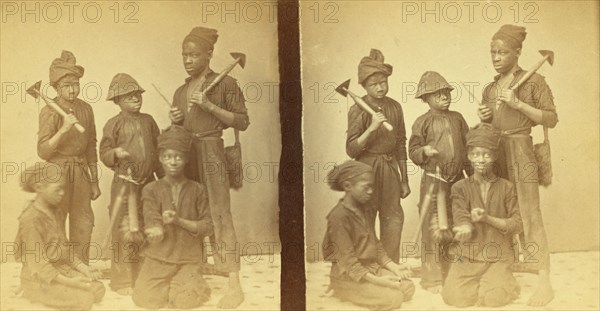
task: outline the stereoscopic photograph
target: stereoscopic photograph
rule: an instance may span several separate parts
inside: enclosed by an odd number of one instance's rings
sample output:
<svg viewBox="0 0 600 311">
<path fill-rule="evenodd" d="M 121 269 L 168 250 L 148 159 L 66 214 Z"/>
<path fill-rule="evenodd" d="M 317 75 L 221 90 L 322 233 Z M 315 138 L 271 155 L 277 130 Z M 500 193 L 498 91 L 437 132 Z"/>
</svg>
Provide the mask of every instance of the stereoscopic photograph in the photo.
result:
<svg viewBox="0 0 600 311">
<path fill-rule="evenodd" d="M 0 310 L 54 310 L 235 309 L 280 310 L 280 245 L 278 223 L 278 176 L 281 141 L 279 114 L 279 81 L 276 3 L 203 1 L 1 1 L 0 53 L 2 98 L 1 113 L 1 238 L 2 246 Z"/>
<path fill-rule="evenodd" d="M 599 309 L 598 152 L 599 49 L 598 1 L 496 1 L 474 2 L 448 1 L 341 1 L 337 2 L 301 2 L 303 122 L 306 254 L 306 302 L 308 310 L 443 310 L 472 307 L 523 310 L 595 310 Z"/>
</svg>

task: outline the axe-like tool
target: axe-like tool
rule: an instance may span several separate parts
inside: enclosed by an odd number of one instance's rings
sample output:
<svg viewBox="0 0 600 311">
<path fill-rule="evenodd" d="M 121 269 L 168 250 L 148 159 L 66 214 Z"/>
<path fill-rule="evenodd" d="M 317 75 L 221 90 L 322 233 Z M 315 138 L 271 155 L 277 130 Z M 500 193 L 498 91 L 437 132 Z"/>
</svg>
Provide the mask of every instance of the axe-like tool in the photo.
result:
<svg viewBox="0 0 600 311">
<path fill-rule="evenodd" d="M 540 54 L 544 57 L 534 65 L 517 83 L 510 88 L 510 90 L 514 91 L 520 86 L 528 80 L 547 60 L 551 66 L 553 65 L 554 57 L 554 52 L 549 50 L 539 50 Z"/>
<path fill-rule="evenodd" d="M 203 96 L 215 87 L 228 73 L 232 71 L 239 62 L 240 67 L 243 68 L 245 67 L 246 59 L 246 55 L 242 53 L 241 53 L 234 52 L 229 54 L 234 58 L 234 61 L 225 68 L 207 87 L 202 90 L 202 96 Z"/>
<path fill-rule="evenodd" d="M 52 100 L 40 92 L 41 83 L 42 81 L 40 80 L 26 90 L 27 94 L 28 94 L 37 99 L 41 97 L 48 106 L 49 106 L 65 119 L 69 115 L 65 111 Z M 78 123 L 73 126 L 81 133 L 85 132 L 84 127 Z"/>
<path fill-rule="evenodd" d="M 349 89 L 350 79 L 344 82 L 338 86 L 335 90 L 340 94 L 345 97 L 349 95 L 354 101 L 361 108 L 372 116 L 375 116 L 376 112 L 360 97 L 353 93 Z M 393 131 L 393 126 L 385 120 L 382 125 L 389 131 Z"/>
</svg>

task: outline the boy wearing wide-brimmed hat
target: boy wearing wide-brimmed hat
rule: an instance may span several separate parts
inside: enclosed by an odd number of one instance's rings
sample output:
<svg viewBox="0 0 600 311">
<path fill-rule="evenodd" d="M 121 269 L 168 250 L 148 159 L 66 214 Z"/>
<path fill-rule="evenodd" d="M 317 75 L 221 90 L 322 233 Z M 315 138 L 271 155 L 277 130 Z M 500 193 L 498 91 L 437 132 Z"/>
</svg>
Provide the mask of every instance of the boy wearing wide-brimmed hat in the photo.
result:
<svg viewBox="0 0 600 311">
<path fill-rule="evenodd" d="M 451 238 L 451 230 L 442 232 L 438 224 L 438 195 L 443 195 L 442 202 L 446 202 L 447 219 L 452 220 L 451 212 L 450 187 L 463 177 L 463 171 L 468 165 L 465 136 L 469 129 L 467 123 L 459 112 L 449 110 L 452 98 L 451 93 L 453 88 L 439 72 L 427 71 L 421 76 L 415 98 L 420 99 L 430 107 L 429 111 L 417 118 L 412 127 L 412 133 L 409 143 L 409 158 L 423 169 L 419 207 L 422 214 L 427 209 L 426 222 L 422 229 L 422 274 L 421 287 L 435 293 L 439 293 L 448 270 L 449 261 L 445 260 L 444 252 L 448 241 L 445 237 Z M 421 206 L 431 184 L 435 184 L 430 207 Z M 439 173 L 446 182 L 441 182 L 430 175 Z M 427 251 L 436 251 L 433 254 Z"/>
<path fill-rule="evenodd" d="M 113 78 L 109 88 L 107 100 L 112 101 L 120 107 L 120 113 L 114 117 L 108 120 L 103 130 L 103 137 L 100 144 L 100 157 L 103 163 L 115 172 L 111 187 L 111 201 L 109 207 L 110 217 L 116 217 L 117 226 L 112 230 L 113 252 L 111 268 L 111 288 L 123 295 L 130 295 L 140 267 L 139 250 L 141 246 L 140 242 L 133 239 L 127 239 L 128 217 L 127 208 L 120 208 L 119 215 L 113 215 L 115 208 L 114 203 L 124 186 L 122 205 L 127 206 L 130 191 L 134 191 L 136 198 L 136 203 L 140 201 L 141 190 L 144 185 L 154 180 L 155 171 L 160 177 L 162 171 L 158 162 L 157 145 L 157 138 L 160 133 L 158 126 L 151 115 L 140 112 L 142 104 L 142 94 L 145 90 L 129 75 L 125 73 L 118 73 Z M 118 176 L 126 176 L 136 183 L 125 181 Z M 141 208 L 138 208 L 137 214 L 141 215 Z"/>
<path fill-rule="evenodd" d="M 101 193 L 98 185 L 97 150 L 97 142 L 94 115 L 91 105 L 78 98 L 80 90 L 79 82 L 84 73 L 84 68 L 76 63 L 76 57 L 70 51 L 62 51 L 60 58 L 54 59 L 50 67 L 49 74 L 50 85 L 57 91 L 56 104 L 68 114 L 65 118 L 48 106 L 42 108 L 39 115 L 39 127 L 37 145 L 37 150 L 39 157 L 49 162 L 55 163 L 61 166 L 66 179 L 65 194 L 58 208 L 63 229 L 68 215 L 69 221 L 69 240 L 73 245 L 74 255 L 79 257 L 85 263 L 89 263 L 89 253 L 91 236 L 94 225 L 94 216 L 90 201 L 97 199 Z M 80 124 L 86 131 L 80 132 L 73 128 L 76 123 Z"/>
<path fill-rule="evenodd" d="M 458 307 L 466 307 L 474 305 L 489 307 L 499 307 L 508 304 L 519 296 L 520 288 L 512 273 L 511 266 L 515 253 L 512 236 L 521 232 L 523 228 L 515 184 L 496 175 L 498 168 L 495 164 L 498 157 L 498 146 L 500 142 L 500 133 L 488 124 L 481 124 L 467 133 L 468 158 L 473 168 L 473 175 L 454 184 L 451 190 L 455 240 L 460 243 L 451 247 L 450 253 L 456 257 L 452 263 L 442 291 L 442 297 L 447 304 Z"/>
<path fill-rule="evenodd" d="M 357 105 L 353 105 L 348 112 L 348 126 L 346 144 L 346 152 L 351 158 L 369 165 L 374 168 L 374 197 L 371 210 L 366 211 L 375 215 L 379 213 L 381 243 L 388 255 L 394 262 L 398 263 L 401 237 L 404 223 L 404 213 L 401 203 L 401 199 L 406 198 L 410 193 L 407 170 L 406 134 L 403 110 L 400 103 L 391 98 L 386 96 L 388 92 L 388 78 L 392 73 L 393 66 L 384 62 L 384 57 L 381 51 L 372 48 L 369 55 L 362 58 L 358 66 L 358 81 L 368 93 L 362 99 L 376 111 L 376 115 L 372 116 Z M 389 131 L 381 126 L 385 120 L 393 126 L 393 130 Z M 371 226 L 375 226 L 375 217 L 371 217 Z"/>
</svg>

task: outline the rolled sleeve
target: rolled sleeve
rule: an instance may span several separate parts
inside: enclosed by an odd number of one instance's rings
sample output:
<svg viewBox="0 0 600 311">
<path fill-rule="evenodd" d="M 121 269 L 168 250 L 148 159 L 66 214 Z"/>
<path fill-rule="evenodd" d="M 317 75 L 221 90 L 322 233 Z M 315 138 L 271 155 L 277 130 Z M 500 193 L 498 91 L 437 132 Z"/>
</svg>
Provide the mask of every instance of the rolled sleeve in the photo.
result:
<svg viewBox="0 0 600 311">
<path fill-rule="evenodd" d="M 243 93 L 237 84 L 236 79 L 230 78 L 226 79 L 221 83 L 224 83 L 226 88 L 225 101 L 225 105 L 226 109 L 234 114 L 234 118 L 233 122 L 232 127 L 241 131 L 245 131 L 248 127 L 250 123 L 249 118 L 245 104 L 245 99 Z"/>
<path fill-rule="evenodd" d="M 57 113 L 52 110 L 47 105 L 41 109 L 39 117 L 39 124 L 38 137 L 37 148 L 38 156 L 44 160 L 48 161 L 54 156 L 57 151 L 56 146 L 54 148 L 50 146 L 49 141 L 58 131 L 61 122 L 60 117 Z"/>
<path fill-rule="evenodd" d="M 360 147 L 357 141 L 360 136 L 365 132 L 368 126 L 369 121 L 369 117 L 366 112 L 365 112 L 355 104 L 350 109 L 348 113 L 348 126 L 346 144 L 346 152 L 348 156 L 354 159 L 358 158 L 363 151 L 369 144 L 370 141 L 374 135 L 370 135 L 366 143 L 364 149 Z"/>
<path fill-rule="evenodd" d="M 198 192 L 197 202 L 196 206 L 199 219 L 196 223 L 197 229 L 196 236 L 201 236 L 203 237 L 212 235 L 214 231 L 210 211 L 208 196 L 204 188 L 202 186 Z"/>
</svg>

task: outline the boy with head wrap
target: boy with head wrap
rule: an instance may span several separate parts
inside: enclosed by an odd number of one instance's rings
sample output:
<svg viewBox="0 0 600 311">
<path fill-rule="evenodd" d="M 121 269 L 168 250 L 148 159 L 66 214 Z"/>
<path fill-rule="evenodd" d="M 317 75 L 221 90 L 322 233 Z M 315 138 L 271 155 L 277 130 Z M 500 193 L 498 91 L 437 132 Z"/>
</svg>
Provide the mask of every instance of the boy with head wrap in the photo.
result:
<svg viewBox="0 0 600 311">
<path fill-rule="evenodd" d="M 64 234 L 63 223 L 58 206 L 65 193 L 66 177 L 61 166 L 53 163 L 38 162 L 26 169 L 21 175 L 21 188 L 25 191 L 37 194 L 34 200 L 30 201 L 19 217 L 19 226 L 15 242 L 16 247 L 15 260 L 23 264 L 20 277 L 25 297 L 34 302 L 39 302 L 47 306 L 64 310 L 90 310 L 94 303 L 100 302 L 106 292 L 104 286 L 98 279 L 102 274 L 82 262 L 78 256 L 73 256 L 68 248 L 69 242 Z"/>
<path fill-rule="evenodd" d="M 368 212 L 368 203 L 373 194 L 373 187 L 374 173 L 372 167 L 359 161 L 349 160 L 334 168 L 328 175 L 328 183 L 332 190 L 345 192 L 344 196 L 327 216 L 327 230 L 323 243 L 323 249 L 325 260 L 332 262 L 330 277 L 330 289 L 334 290 L 334 295 L 343 300 L 347 300 L 356 304 L 379 310 L 388 310 L 400 308 L 403 302 L 411 299 L 414 293 L 414 284 L 409 280 L 410 270 L 393 262 L 387 255 L 381 243 L 377 238 Z"/>
<path fill-rule="evenodd" d="M 229 290 L 217 305 L 221 308 L 235 308 L 244 301 L 244 296 L 239 277 L 240 263 L 238 243 L 231 213 L 229 187 L 224 144 L 221 137 L 224 129 L 231 127 L 242 132 L 250 125 L 243 94 L 235 79 L 227 76 L 212 90 L 203 97 L 200 92 L 219 75 L 210 69 L 209 65 L 218 36 L 216 30 L 203 27 L 195 27 L 183 40 L 182 51 L 184 67 L 189 75 L 184 85 L 176 90 L 173 102 L 174 107 L 170 112 L 169 116 L 173 123 L 181 125 L 193 135 L 192 157 L 188 172 L 191 178 L 200 181 L 206 185 L 211 213 L 215 229 L 215 233 L 211 240 L 216 251 L 213 253 L 216 269 L 229 274 Z"/>
<path fill-rule="evenodd" d="M 94 224 L 94 217 L 90 202 L 100 196 L 100 190 L 98 186 L 96 136 L 95 122 L 92 107 L 87 103 L 77 98 L 80 90 L 79 85 L 79 79 L 83 76 L 84 68 L 76 64 L 76 59 L 70 51 L 63 51 L 61 57 L 54 60 L 50 67 L 50 83 L 56 90 L 58 95 L 55 101 L 69 116 L 64 119 L 56 112 L 48 106 L 44 106 L 40 111 L 37 150 L 39 157 L 49 162 L 55 163 L 63 167 L 67 180 L 65 187 L 65 194 L 59 205 L 62 222 L 69 216 L 69 241 L 74 244 L 74 252 L 83 262 L 87 263 L 89 259 L 89 245 Z M 73 128 L 74 123 L 79 123 L 86 129 L 82 134 Z"/>
<path fill-rule="evenodd" d="M 394 262 L 398 263 L 400 243 L 404 219 L 404 213 L 399 200 L 408 196 L 410 192 L 406 167 L 407 154 L 406 149 L 406 133 L 402 107 L 398 102 L 386 96 L 388 89 L 388 77 L 392 72 L 392 66 L 384 63 L 383 54 L 378 50 L 372 49 L 370 55 L 363 58 L 358 67 L 358 81 L 368 93 L 362 98 L 378 113 L 374 118 L 356 104 L 351 107 L 348 113 L 348 126 L 346 144 L 346 151 L 349 156 L 354 159 L 370 165 L 374 170 L 374 193 L 373 208 L 368 212 L 374 215 L 379 212 L 381 241 L 386 252 Z M 380 125 L 385 121 L 389 122 L 394 127 L 393 131 L 389 131 Z M 374 227 L 375 217 L 371 217 L 372 225 Z"/>
<path fill-rule="evenodd" d="M 149 243 L 142 249 L 142 254 L 145 258 L 135 284 L 132 298 L 136 305 L 145 308 L 154 309 L 166 307 L 180 309 L 196 308 L 209 300 L 211 290 L 202 276 L 203 238 L 213 233 L 206 188 L 201 184 L 186 178 L 184 171 L 192 144 L 192 139 L 187 131 L 179 126 L 173 125 L 158 137 L 158 150 L 161 164 L 165 172 L 165 177 L 147 184 L 142 191 L 142 202 L 146 237 Z"/>
<path fill-rule="evenodd" d="M 109 207 L 109 211 L 112 217 L 117 217 L 117 224 L 123 224 L 127 231 L 129 227 L 127 208 L 121 208 L 120 215 L 112 215 L 115 201 L 122 187 L 125 187 L 123 205 L 127 207 L 129 192 L 134 190 L 138 203 L 144 185 L 154 180 L 154 172 L 162 178 L 162 170 L 158 161 L 157 146 L 157 138 L 160 133 L 158 126 L 151 115 L 140 113 L 142 102 L 142 94 L 145 90 L 129 75 L 125 73 L 119 73 L 113 77 L 109 88 L 107 100 L 111 100 L 120 107 L 121 111 L 118 115 L 108 120 L 103 130 L 103 135 L 100 145 L 100 158 L 105 165 L 115 171 L 111 189 L 111 201 Z M 135 240 L 127 240 L 119 225 L 112 233 L 114 255 L 111 265 L 111 288 L 123 295 L 130 295 L 140 267 L 139 249 L 141 245 Z M 120 176 L 128 176 L 138 184 L 124 181 Z M 141 208 L 138 206 L 138 214 L 141 215 Z"/>
<path fill-rule="evenodd" d="M 537 307 L 545 305 L 553 299 L 553 292 L 549 278 L 550 260 L 548 243 L 540 208 L 538 176 L 537 170 L 525 176 L 518 172 L 531 172 L 531 164 L 536 162 L 531 135 L 531 128 L 540 124 L 548 128 L 554 128 L 558 121 L 552 93 L 543 76 L 535 73 L 514 92 L 510 89 L 526 72 L 519 67 L 518 61 L 526 35 L 525 28 L 513 25 L 504 25 L 492 36 L 491 49 L 492 61 L 495 69 L 499 74 L 494 77 L 494 82 L 486 86 L 483 93 L 483 104 L 478 111 L 479 118 L 501 131 L 503 135 L 500 143 L 498 164 L 501 176 L 515 183 L 524 224 L 524 231 L 520 238 L 526 258 L 530 258 L 525 264 L 529 268 L 538 271 L 538 288 L 529 300 L 528 305 Z M 530 253 L 530 249 L 537 252 Z"/>
<path fill-rule="evenodd" d="M 443 287 L 442 295 L 445 303 L 458 307 L 468 307 L 476 304 L 487 307 L 499 307 L 508 304 L 519 296 L 520 288 L 512 274 L 511 265 L 514 255 L 512 235 L 517 234 L 523 229 L 515 187 L 513 183 L 496 175 L 496 161 L 500 134 L 487 124 L 482 124 L 467 133 L 468 157 L 475 173 L 467 179 L 462 179 L 453 185 L 451 191 L 455 238 L 460 244 L 450 246 L 450 252 L 457 257 L 452 263 Z"/>
<path fill-rule="evenodd" d="M 452 185 L 463 177 L 463 170 L 468 165 L 465 136 L 469 129 L 467 123 L 459 112 L 449 110 L 453 88 L 438 72 L 428 71 L 421 76 L 415 98 L 420 99 L 429 105 L 429 111 L 417 118 L 412 127 L 412 133 L 409 143 L 409 158 L 423 169 L 421 181 L 420 202 L 423 202 L 428 190 L 433 183 L 436 187 L 431 201 L 426 224 L 422 229 L 422 269 L 421 286 L 433 293 L 440 293 L 449 263 L 444 256 L 448 241 L 443 238 L 451 237 L 451 233 L 447 236 L 443 235 L 438 225 L 438 211 L 436 207 L 439 193 L 445 194 L 442 202 L 447 202 L 447 219 L 452 220 L 451 211 L 450 189 Z M 441 175 L 447 182 L 442 182 L 428 175 L 437 173 L 437 167 Z M 422 214 L 423 208 L 420 203 L 419 207 Z"/>
</svg>

